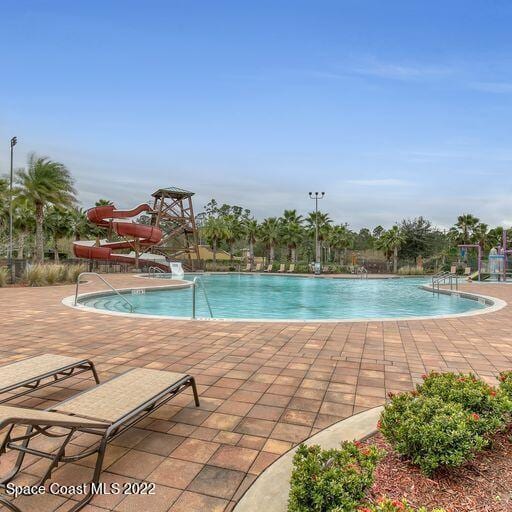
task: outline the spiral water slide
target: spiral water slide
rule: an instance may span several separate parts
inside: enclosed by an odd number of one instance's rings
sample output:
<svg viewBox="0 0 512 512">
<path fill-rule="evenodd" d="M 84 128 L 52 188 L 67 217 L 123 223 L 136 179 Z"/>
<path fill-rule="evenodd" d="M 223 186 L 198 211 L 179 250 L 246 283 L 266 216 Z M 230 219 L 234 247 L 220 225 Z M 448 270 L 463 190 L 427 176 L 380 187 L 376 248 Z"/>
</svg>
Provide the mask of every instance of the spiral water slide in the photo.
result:
<svg viewBox="0 0 512 512">
<path fill-rule="evenodd" d="M 126 240 L 118 241 L 99 240 L 99 246 L 97 241 L 86 241 L 80 240 L 73 243 L 74 255 L 79 258 L 105 260 L 129 264 L 136 264 L 136 256 L 134 250 L 128 254 L 116 254 L 116 250 L 133 249 L 138 244 L 140 250 L 144 251 L 159 243 L 162 238 L 162 231 L 157 227 L 136 223 L 129 219 L 137 216 L 143 212 L 152 210 L 148 204 L 142 204 L 131 210 L 118 210 L 112 205 L 94 207 L 87 211 L 88 220 L 100 227 L 110 229 Z M 144 253 L 139 254 L 139 262 L 153 265 L 169 272 L 169 266 L 162 255 Z"/>
</svg>

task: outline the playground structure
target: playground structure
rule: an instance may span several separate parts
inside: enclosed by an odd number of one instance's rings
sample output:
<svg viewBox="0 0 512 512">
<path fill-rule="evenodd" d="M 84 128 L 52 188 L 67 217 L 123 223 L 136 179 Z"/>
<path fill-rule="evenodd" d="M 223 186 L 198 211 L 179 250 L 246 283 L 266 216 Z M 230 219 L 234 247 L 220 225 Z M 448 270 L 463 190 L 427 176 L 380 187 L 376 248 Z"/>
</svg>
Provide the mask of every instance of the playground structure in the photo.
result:
<svg viewBox="0 0 512 512">
<path fill-rule="evenodd" d="M 508 269 L 508 255 L 512 253 L 512 249 L 508 249 L 507 230 L 503 230 L 502 244 L 492 248 L 489 252 L 488 259 L 484 262 L 482 247 L 478 244 L 460 244 L 461 256 L 465 257 L 465 251 L 472 249 L 477 249 L 477 270 L 467 276 L 471 279 L 484 280 L 489 280 L 501 282 L 506 282 L 511 272 Z"/>
<path fill-rule="evenodd" d="M 197 241 L 197 233 L 192 204 L 193 192 L 173 187 L 158 190 L 151 195 L 154 199 L 153 207 L 144 203 L 131 210 L 118 210 L 112 205 L 95 206 L 87 211 L 87 217 L 90 222 L 107 231 L 107 238 L 84 241 L 80 240 L 73 243 L 74 255 L 79 258 L 117 262 L 133 265 L 138 268 L 143 265 L 156 267 L 168 272 L 182 267 L 172 263 L 182 263 L 190 270 L 195 268 L 199 263 L 199 251 Z M 130 220 L 143 214 L 147 214 L 137 222 Z M 121 240 L 112 240 L 113 235 Z"/>
</svg>

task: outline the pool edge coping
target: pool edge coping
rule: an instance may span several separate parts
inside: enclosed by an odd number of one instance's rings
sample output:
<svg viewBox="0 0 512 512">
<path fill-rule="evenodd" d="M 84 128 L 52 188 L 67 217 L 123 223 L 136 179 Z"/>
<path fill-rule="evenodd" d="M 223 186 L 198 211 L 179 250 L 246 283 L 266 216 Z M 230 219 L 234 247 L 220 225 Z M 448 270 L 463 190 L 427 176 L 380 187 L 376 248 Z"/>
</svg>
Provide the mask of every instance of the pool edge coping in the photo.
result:
<svg viewBox="0 0 512 512">
<path fill-rule="evenodd" d="M 394 317 L 370 318 L 326 319 L 306 319 L 232 318 L 189 317 L 166 315 L 157 315 L 138 313 L 113 311 L 86 306 L 80 304 L 74 305 L 75 295 L 65 297 L 60 301 L 65 306 L 82 311 L 113 316 L 122 316 L 132 318 L 159 319 L 168 320 L 222 322 L 265 323 L 347 323 L 405 321 L 441 320 L 476 316 L 496 312 L 509 305 L 503 299 L 476 293 L 440 288 L 438 292 L 445 295 L 455 295 L 471 300 L 485 299 L 487 307 L 477 310 L 441 315 Z M 173 285 L 164 285 L 122 288 L 116 290 L 121 293 L 127 293 L 133 290 L 139 289 L 154 291 L 161 289 L 182 289 L 191 287 L 193 282 L 181 281 Z M 97 296 L 112 295 L 112 292 L 104 290 L 82 294 L 78 295 L 78 302 L 81 298 Z M 422 285 L 419 288 L 432 294 L 433 290 L 430 285 Z"/>
</svg>

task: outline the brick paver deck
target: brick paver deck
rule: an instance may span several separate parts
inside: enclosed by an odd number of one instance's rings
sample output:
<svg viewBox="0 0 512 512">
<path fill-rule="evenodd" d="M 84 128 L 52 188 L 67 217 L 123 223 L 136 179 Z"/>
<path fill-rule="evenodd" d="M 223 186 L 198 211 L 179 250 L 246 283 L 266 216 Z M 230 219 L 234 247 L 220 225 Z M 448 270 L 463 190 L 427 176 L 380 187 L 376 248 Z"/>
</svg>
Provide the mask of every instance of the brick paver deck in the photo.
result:
<svg viewBox="0 0 512 512">
<path fill-rule="evenodd" d="M 489 380 L 499 371 L 512 366 L 512 323 L 511 306 L 491 314 L 440 320 L 336 323 L 201 322 L 130 318 L 74 310 L 61 304 L 61 299 L 74 293 L 72 286 L 0 289 L 0 364 L 47 352 L 89 357 L 96 361 L 102 380 L 137 366 L 188 373 L 197 377 L 202 407 L 194 408 L 191 395 L 181 395 L 112 443 L 107 452 L 103 481 L 123 482 L 143 479 L 157 484 L 156 496 L 97 496 L 84 511 L 228 511 L 260 473 L 290 447 L 335 422 L 385 401 L 386 393 L 410 389 L 416 379 L 429 369 L 471 371 Z M 45 407 L 93 384 L 92 380 L 76 378 L 56 386 L 37 391 L 21 402 L 26 406 Z M 53 481 L 76 485 L 90 476 L 91 461 L 85 460 L 80 463 L 64 465 L 54 473 Z M 69 509 L 71 501 L 48 495 L 23 499 L 27 510 L 48 511 Z M 512 286 L 481 285 L 471 284 L 463 288 L 512 301 Z M 22 481 L 34 482 L 46 464 L 29 458 Z M 117 275 L 108 277 L 115 286 L 142 286 L 138 278 Z M 74 443 L 88 445 L 85 434 Z M 86 289 L 100 288 L 94 284 Z"/>
</svg>

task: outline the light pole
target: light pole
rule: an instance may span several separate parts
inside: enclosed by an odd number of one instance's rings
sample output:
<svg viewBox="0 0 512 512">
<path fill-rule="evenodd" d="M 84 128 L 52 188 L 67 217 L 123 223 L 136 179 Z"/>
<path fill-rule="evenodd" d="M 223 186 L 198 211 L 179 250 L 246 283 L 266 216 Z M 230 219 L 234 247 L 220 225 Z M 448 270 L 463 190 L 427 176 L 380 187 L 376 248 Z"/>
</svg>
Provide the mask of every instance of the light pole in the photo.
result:
<svg viewBox="0 0 512 512">
<path fill-rule="evenodd" d="M 15 278 L 14 266 L 13 257 L 13 153 L 14 147 L 17 143 L 17 137 L 12 137 L 10 141 L 10 177 L 9 200 L 9 233 L 8 256 L 8 267 L 9 265 L 11 283 L 14 284 Z"/>
<path fill-rule="evenodd" d="M 318 201 L 324 198 L 326 192 L 309 192 L 309 197 L 315 200 L 315 244 L 316 250 L 315 267 L 314 271 L 317 275 L 321 273 L 321 259 L 319 241 L 318 210 Z"/>
</svg>

